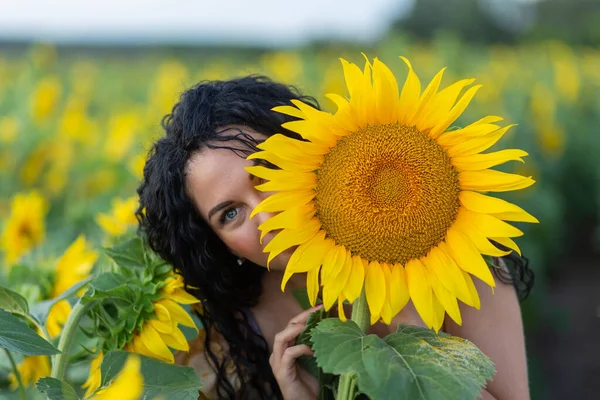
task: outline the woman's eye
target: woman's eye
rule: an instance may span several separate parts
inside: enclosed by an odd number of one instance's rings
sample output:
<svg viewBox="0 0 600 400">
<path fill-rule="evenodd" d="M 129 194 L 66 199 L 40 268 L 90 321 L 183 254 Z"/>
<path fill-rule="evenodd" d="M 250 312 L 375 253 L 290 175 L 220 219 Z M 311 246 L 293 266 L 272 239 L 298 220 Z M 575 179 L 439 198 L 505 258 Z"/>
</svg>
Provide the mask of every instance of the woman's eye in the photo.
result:
<svg viewBox="0 0 600 400">
<path fill-rule="evenodd" d="M 235 218 L 238 214 L 240 209 L 236 208 L 230 208 L 223 213 L 221 217 L 221 223 L 225 224 L 229 222 Z"/>
</svg>

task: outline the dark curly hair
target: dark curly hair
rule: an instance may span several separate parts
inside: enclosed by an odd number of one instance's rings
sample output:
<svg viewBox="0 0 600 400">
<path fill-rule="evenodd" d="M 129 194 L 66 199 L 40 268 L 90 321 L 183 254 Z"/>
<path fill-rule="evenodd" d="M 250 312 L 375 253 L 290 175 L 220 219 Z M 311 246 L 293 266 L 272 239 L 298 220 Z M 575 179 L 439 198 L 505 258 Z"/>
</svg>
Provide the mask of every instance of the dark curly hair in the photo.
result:
<svg viewBox="0 0 600 400">
<path fill-rule="evenodd" d="M 271 110 L 274 106 L 290 104 L 291 99 L 298 99 L 318 108 L 317 100 L 300 94 L 295 88 L 276 83 L 263 76 L 251 76 L 227 81 L 203 82 L 184 92 L 170 114 L 163 117 L 162 126 L 166 135 L 158 140 L 150 150 L 144 170 L 143 180 L 137 191 L 141 202 L 137 213 L 141 233 L 146 235 L 151 248 L 182 274 L 189 291 L 201 300 L 203 311 L 198 314 L 206 333 L 204 350 L 217 374 L 217 393 L 220 398 L 246 398 L 251 392 L 262 398 L 283 398 L 268 362 L 268 347 L 264 338 L 252 328 L 247 309 L 257 304 L 261 291 L 261 282 L 265 269 L 248 261 L 240 268 L 237 264 L 237 259 L 202 218 L 186 192 L 185 181 L 186 165 L 193 154 L 204 148 L 226 148 L 244 157 L 257 147 L 252 137 L 240 131 L 225 136 L 219 129 L 228 125 L 243 125 L 268 136 L 278 133 L 297 138 L 297 134 L 282 128 L 280 124 L 294 119 Z M 532 278 L 525 259 L 512 255 L 507 257 L 508 275 L 498 268 L 493 269 L 502 281 L 510 279 L 521 294 L 530 292 Z M 229 345 L 228 359 L 220 360 L 210 351 L 211 327 L 220 333 Z M 242 386 L 243 394 L 237 394 L 226 377 L 225 369 L 228 362 L 233 362 Z M 235 141 L 245 146 L 231 146 Z M 249 148 L 246 153 L 239 148 Z"/>
</svg>

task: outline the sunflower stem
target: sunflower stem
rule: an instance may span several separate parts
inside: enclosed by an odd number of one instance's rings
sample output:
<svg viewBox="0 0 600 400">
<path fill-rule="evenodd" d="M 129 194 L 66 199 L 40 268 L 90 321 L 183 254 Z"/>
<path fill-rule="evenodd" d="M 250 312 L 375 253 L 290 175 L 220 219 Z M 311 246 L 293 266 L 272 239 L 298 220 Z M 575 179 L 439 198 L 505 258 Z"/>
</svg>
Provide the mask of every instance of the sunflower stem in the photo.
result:
<svg viewBox="0 0 600 400">
<path fill-rule="evenodd" d="M 353 303 L 352 310 L 351 320 L 356 323 L 363 333 L 367 333 L 370 326 L 370 314 L 364 288 L 363 289 L 358 299 Z M 358 392 L 357 383 L 357 376 L 355 372 L 347 372 L 342 374 L 340 378 L 336 400 L 353 400 Z"/>
<path fill-rule="evenodd" d="M 353 304 L 352 309 L 351 320 L 356 323 L 363 333 L 367 333 L 370 326 L 370 315 L 364 287 L 360 295 Z"/>
<path fill-rule="evenodd" d="M 8 349 L 4 349 L 5 352 L 9 360 L 13 370 L 18 386 L 19 392 L 20 392 L 20 396 L 22 400 L 27 400 L 27 398 L 24 385 L 22 381 L 21 375 L 19 371 L 16 363 L 11 353 Z"/>
<path fill-rule="evenodd" d="M 58 345 L 59 354 L 57 354 L 52 367 L 51 377 L 61 380 L 65 379 L 64 378 L 71 347 L 81 319 L 94 304 L 93 302 L 83 305 L 79 299 L 69 315 L 67 320 L 63 328 Z"/>
</svg>

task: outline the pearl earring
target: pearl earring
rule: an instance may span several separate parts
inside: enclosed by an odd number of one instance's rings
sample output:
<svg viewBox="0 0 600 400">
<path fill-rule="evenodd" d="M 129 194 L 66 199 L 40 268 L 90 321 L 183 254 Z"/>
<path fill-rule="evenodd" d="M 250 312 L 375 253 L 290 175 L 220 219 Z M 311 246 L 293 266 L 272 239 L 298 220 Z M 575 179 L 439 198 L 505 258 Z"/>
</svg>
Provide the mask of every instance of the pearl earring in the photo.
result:
<svg viewBox="0 0 600 400">
<path fill-rule="evenodd" d="M 238 266 L 242 266 L 245 260 L 240 258 L 238 258 L 237 261 Z"/>
</svg>

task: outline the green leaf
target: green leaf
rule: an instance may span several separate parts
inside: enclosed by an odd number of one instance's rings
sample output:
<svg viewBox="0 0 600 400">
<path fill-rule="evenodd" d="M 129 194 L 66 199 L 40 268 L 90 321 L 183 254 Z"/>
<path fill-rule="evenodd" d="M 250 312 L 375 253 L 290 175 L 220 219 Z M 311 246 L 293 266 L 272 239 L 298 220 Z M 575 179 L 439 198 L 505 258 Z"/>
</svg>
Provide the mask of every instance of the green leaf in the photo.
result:
<svg viewBox="0 0 600 400">
<path fill-rule="evenodd" d="M 114 260 L 117 265 L 121 267 L 146 267 L 145 248 L 142 239 L 137 235 L 126 240 L 120 241 L 117 245 L 110 248 L 105 248 L 105 253 Z"/>
<path fill-rule="evenodd" d="M 141 360 L 141 371 L 144 383 L 144 394 L 143 399 L 151 399 L 159 396 L 165 399 L 190 400 L 196 400 L 198 397 L 198 391 L 202 386 L 201 380 L 193 369 L 189 367 L 168 364 L 156 359 L 137 354 Z M 122 351 L 110 351 L 104 356 L 101 367 L 101 387 L 107 386 L 118 374 L 122 368 L 127 357 L 133 353 Z"/>
<path fill-rule="evenodd" d="M 130 302 L 134 301 L 136 297 L 135 292 L 131 287 L 133 283 L 126 281 L 122 275 L 110 272 L 105 272 L 95 277 L 89 284 L 88 292 L 83 296 L 82 301 L 84 304 L 90 301 L 108 298 Z"/>
<path fill-rule="evenodd" d="M 79 400 L 80 398 L 76 393 L 74 389 L 67 383 L 58 379 L 50 377 L 45 377 L 47 378 L 42 378 L 37 381 L 36 386 L 39 391 L 43 393 L 51 400 Z"/>
<path fill-rule="evenodd" d="M 326 372 L 340 374 L 353 371 L 357 374 L 359 390 L 375 400 L 393 398 L 424 399 L 475 399 L 494 372 L 493 363 L 476 346 L 464 339 L 442 333 L 436 334 L 429 329 L 400 325 L 397 331 L 383 339 L 375 335 L 365 335 L 353 321 L 343 323 L 337 319 L 330 318 L 321 322 L 313 331 L 313 347 L 319 366 Z"/>
<path fill-rule="evenodd" d="M 0 347 L 26 355 L 32 356 L 37 355 L 52 355 L 60 352 L 51 344 L 45 340 L 31 329 L 28 325 L 5 310 L 0 308 Z"/>
<path fill-rule="evenodd" d="M 11 290 L 0 285 L 0 308 L 12 313 L 23 315 L 29 315 L 29 309 L 28 304 L 26 299 L 18 293 Z"/>
<path fill-rule="evenodd" d="M 314 312 L 310 313 L 309 317 L 306 323 L 304 330 L 300 333 L 296 339 L 296 345 L 304 344 L 312 347 L 311 337 L 312 331 L 320 321 L 327 317 L 327 312 L 322 309 L 322 308 Z M 314 376 L 318 378 L 319 369 L 316 363 L 316 359 L 314 357 L 302 356 L 296 361 L 305 369 Z"/>
<path fill-rule="evenodd" d="M 31 308 L 31 312 L 34 317 L 39 321 L 46 321 L 46 320 L 51 308 L 57 303 L 61 301 L 69 298 L 77 293 L 77 292 L 91 281 L 93 277 L 91 276 L 76 283 L 60 295 L 55 298 L 41 302 L 33 304 Z"/>
</svg>

